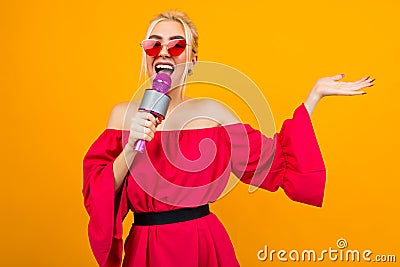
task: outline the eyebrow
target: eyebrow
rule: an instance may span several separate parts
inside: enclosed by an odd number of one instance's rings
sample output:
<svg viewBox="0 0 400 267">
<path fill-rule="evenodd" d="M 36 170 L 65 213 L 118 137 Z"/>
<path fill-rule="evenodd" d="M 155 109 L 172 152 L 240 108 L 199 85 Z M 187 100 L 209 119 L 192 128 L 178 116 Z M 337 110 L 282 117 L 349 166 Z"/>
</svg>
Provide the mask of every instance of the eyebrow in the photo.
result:
<svg viewBox="0 0 400 267">
<path fill-rule="evenodd" d="M 172 36 L 168 39 L 170 40 L 181 39 L 186 39 L 182 36 L 178 35 L 174 36 Z M 157 35 L 152 35 L 147 38 L 149 39 L 154 39 L 161 40 L 162 38 L 161 36 Z"/>
</svg>

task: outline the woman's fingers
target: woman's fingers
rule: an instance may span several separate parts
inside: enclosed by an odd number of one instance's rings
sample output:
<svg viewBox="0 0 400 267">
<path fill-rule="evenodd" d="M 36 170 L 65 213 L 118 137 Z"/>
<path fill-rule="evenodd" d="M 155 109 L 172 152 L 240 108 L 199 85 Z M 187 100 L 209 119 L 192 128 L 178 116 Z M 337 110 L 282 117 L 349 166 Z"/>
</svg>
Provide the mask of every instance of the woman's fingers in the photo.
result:
<svg viewBox="0 0 400 267">
<path fill-rule="evenodd" d="M 365 82 L 363 83 L 346 83 L 338 85 L 336 92 L 336 95 L 353 95 L 366 94 L 366 92 L 362 91 L 361 90 L 361 89 L 373 86 L 374 84 L 369 83 L 371 82 Z"/>
<path fill-rule="evenodd" d="M 150 113 L 148 112 L 140 111 L 136 113 L 138 114 L 131 120 L 134 120 L 139 124 L 144 127 L 152 127 L 152 126 L 156 127 L 159 123 L 159 119 L 154 116 Z"/>
<path fill-rule="evenodd" d="M 376 80 L 372 78 L 367 78 L 369 79 L 366 79 L 360 82 L 356 82 L 356 84 L 361 84 L 372 85 L 372 83 Z"/>
<path fill-rule="evenodd" d="M 373 83 L 375 80 L 376 79 L 368 78 L 368 79 L 361 82 L 356 83 L 358 82 L 352 84 L 352 86 L 359 89 L 367 87 L 370 87 L 374 85 Z"/>
<path fill-rule="evenodd" d="M 357 91 L 343 91 L 339 92 L 339 95 L 355 95 L 366 94 L 366 92 L 359 90 Z"/>
<path fill-rule="evenodd" d="M 142 111 L 138 111 L 135 115 L 131 120 L 130 131 L 130 142 L 133 143 L 140 139 L 147 141 L 151 141 L 154 137 L 155 131 L 156 133 L 156 128 L 159 123 L 159 119 L 154 117 L 153 115 L 148 112 Z"/>
<path fill-rule="evenodd" d="M 138 124 L 132 123 L 130 130 L 130 136 L 134 139 L 136 140 L 141 139 L 148 141 L 150 141 L 154 138 L 155 128 L 152 129 L 147 127 L 144 127 Z"/>
<path fill-rule="evenodd" d="M 364 82 L 370 79 L 370 76 L 366 76 L 368 77 L 364 77 L 354 82 L 355 83 L 359 83 Z"/>
<path fill-rule="evenodd" d="M 365 86 L 370 86 L 374 85 L 371 83 L 375 81 L 376 80 L 368 77 L 366 77 L 354 82 L 333 82 L 340 87 L 344 87 L 353 86 L 360 86 L 358 85 Z"/>
<path fill-rule="evenodd" d="M 131 130 L 135 130 L 135 131 L 143 133 L 144 132 L 155 132 L 156 130 L 156 125 L 155 125 L 150 121 L 142 119 L 138 120 L 133 120 L 131 124 Z"/>
<path fill-rule="evenodd" d="M 344 74 L 337 74 L 339 75 L 335 75 L 327 78 L 339 84 L 346 84 L 353 83 L 351 84 L 366 83 L 370 83 L 376 80 L 372 78 L 369 77 L 371 76 L 364 77 L 356 81 L 352 82 L 339 82 L 344 76 Z"/>
<path fill-rule="evenodd" d="M 141 127 L 148 128 L 149 128 L 154 131 L 156 130 L 156 124 L 149 120 L 143 119 L 140 119 L 136 120 L 137 124 L 141 126 Z"/>
<path fill-rule="evenodd" d="M 359 90 L 366 87 L 370 87 L 374 85 L 373 83 L 375 80 L 375 79 L 368 77 L 366 77 L 354 82 L 333 82 L 332 85 L 333 86 L 340 90 Z"/>
<path fill-rule="evenodd" d="M 134 142 L 135 142 L 140 139 L 143 140 L 147 141 L 151 141 L 154 137 L 154 133 L 152 132 L 147 132 L 131 131 L 130 133 L 130 137 L 133 138 Z"/>
<path fill-rule="evenodd" d="M 157 123 L 155 116 L 154 117 L 151 113 L 144 111 L 139 111 L 138 110 L 137 115 L 139 118 L 151 121 L 155 126 Z"/>
</svg>

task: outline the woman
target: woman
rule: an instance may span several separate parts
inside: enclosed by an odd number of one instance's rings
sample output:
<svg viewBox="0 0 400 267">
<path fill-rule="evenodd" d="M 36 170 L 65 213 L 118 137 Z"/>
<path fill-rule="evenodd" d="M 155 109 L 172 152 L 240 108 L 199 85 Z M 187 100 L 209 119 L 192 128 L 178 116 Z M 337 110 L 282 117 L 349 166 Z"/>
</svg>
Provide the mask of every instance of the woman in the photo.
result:
<svg viewBox="0 0 400 267">
<path fill-rule="evenodd" d="M 122 222 L 130 208 L 134 213 L 134 221 L 124 246 L 125 254 L 122 266 L 186 266 L 239 266 L 232 244 L 227 233 L 218 218 L 208 210 L 208 203 L 216 200 L 226 185 L 231 171 L 243 182 L 275 192 L 281 186 L 292 200 L 321 207 L 325 183 L 325 168 L 309 117 L 322 97 L 330 95 L 352 95 L 365 94 L 361 89 L 372 85 L 373 79 L 363 78 L 355 82 L 338 82 L 344 75 L 323 78 L 318 80 L 304 103 L 297 108 L 292 119 L 285 121 L 280 132 L 272 139 L 267 138 L 249 125 L 240 123 L 225 107 L 216 101 L 208 99 L 190 99 L 184 95 L 184 86 L 179 86 L 197 64 L 198 35 L 194 25 L 185 14 L 173 11 L 160 14 L 150 24 L 145 40 L 142 44 L 144 52 L 142 69 L 151 77 L 161 71 L 171 74 L 175 88 L 167 94 L 172 98 L 164 121 L 157 119 L 148 112 L 138 111 L 139 103 L 120 103 L 113 108 L 106 129 L 91 146 L 84 159 L 84 182 L 83 191 L 85 206 L 90 216 L 89 237 L 93 252 L 100 266 L 120 266 L 122 259 Z M 138 153 L 132 148 L 139 138 L 147 141 L 145 154 Z M 203 139 L 213 140 L 212 144 L 201 143 Z"/>
</svg>

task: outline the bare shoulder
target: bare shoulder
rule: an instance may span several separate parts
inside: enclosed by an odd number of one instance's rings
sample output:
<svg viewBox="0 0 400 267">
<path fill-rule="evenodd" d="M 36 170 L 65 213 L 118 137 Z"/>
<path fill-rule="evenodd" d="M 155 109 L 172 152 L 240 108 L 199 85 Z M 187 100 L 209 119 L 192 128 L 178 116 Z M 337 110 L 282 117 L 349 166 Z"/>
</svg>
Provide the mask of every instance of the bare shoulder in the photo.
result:
<svg viewBox="0 0 400 267">
<path fill-rule="evenodd" d="M 216 120 L 220 122 L 221 126 L 222 125 L 232 124 L 240 122 L 238 118 L 235 116 L 233 112 L 229 107 L 215 99 L 202 98 L 200 99 L 196 99 L 192 100 L 192 105 L 196 106 L 196 108 L 203 110 L 207 113 L 211 114 Z"/>
<path fill-rule="evenodd" d="M 122 102 L 115 105 L 114 106 L 111 111 L 108 121 L 107 126 L 108 129 L 124 129 L 124 121 L 126 118 L 126 116 L 130 116 L 132 112 L 132 110 L 137 110 L 138 105 L 139 105 L 138 101 L 134 101 L 132 102 Z"/>
</svg>

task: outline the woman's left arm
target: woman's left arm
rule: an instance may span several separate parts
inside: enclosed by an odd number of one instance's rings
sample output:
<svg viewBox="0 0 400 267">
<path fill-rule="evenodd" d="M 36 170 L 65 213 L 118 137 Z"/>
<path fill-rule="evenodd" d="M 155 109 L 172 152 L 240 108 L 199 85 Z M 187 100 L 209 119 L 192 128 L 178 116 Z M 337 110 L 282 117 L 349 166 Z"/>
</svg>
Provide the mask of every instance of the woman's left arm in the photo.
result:
<svg viewBox="0 0 400 267">
<path fill-rule="evenodd" d="M 316 105 L 324 96 L 339 95 L 351 96 L 356 95 L 366 94 L 367 93 L 361 90 L 361 89 L 375 85 L 372 82 L 376 80 L 369 77 L 369 76 L 354 82 L 339 82 L 344 77 L 344 73 L 330 77 L 320 78 L 313 87 L 304 104 L 310 116 L 311 116 L 314 110 Z"/>
</svg>

